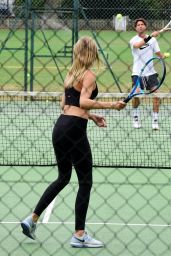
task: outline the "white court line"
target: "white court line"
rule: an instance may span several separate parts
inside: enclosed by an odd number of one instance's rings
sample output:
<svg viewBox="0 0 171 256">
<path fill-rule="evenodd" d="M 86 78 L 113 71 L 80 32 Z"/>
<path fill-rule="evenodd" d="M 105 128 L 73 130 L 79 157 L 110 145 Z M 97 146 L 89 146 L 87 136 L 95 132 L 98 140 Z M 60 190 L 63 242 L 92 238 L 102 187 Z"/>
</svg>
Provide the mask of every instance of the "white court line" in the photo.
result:
<svg viewBox="0 0 171 256">
<path fill-rule="evenodd" d="M 43 220 L 42 219 L 42 223 L 48 223 L 50 216 L 53 210 L 53 207 L 55 203 L 56 198 L 54 198 L 54 199 L 49 205 L 46 209 Z"/>
<path fill-rule="evenodd" d="M 54 66 L 48 66 L 46 67 L 36 66 L 33 68 L 38 69 L 43 69 L 41 70 L 48 69 L 46 70 L 51 69 L 57 70 L 55 69 L 58 67 Z M 24 70 L 23 66 L 3 66 L 3 68 L 10 69 L 19 69 Z M 63 66 L 58 66 L 60 70 L 61 69 L 69 69 L 69 67 Z M 93 69 L 102 69 L 102 70 L 107 68 L 105 67 L 107 66 L 102 66 L 98 68 L 94 67 Z"/>
<path fill-rule="evenodd" d="M 153 134 L 152 137 L 171 137 L 171 134 Z"/>
<path fill-rule="evenodd" d="M 152 136 L 170 136 L 171 134 L 168 133 L 169 134 L 165 133 L 165 134 L 160 134 L 159 132 L 158 134 L 155 134 L 156 133 L 152 134 Z M 157 132 L 156 132 L 157 133 Z"/>
<path fill-rule="evenodd" d="M 24 70 L 23 66 L 3 66 L 3 68 L 10 69 L 19 69 Z M 55 69 L 56 71 L 56 66 L 43 67 L 39 66 L 36 66 L 33 68 L 38 69 Z M 59 68 L 64 69 L 68 68 L 64 66 L 59 66 Z"/>
<path fill-rule="evenodd" d="M 139 226 L 146 227 L 171 227 L 171 224 L 160 224 L 144 223 L 122 223 L 106 222 L 86 222 L 86 225 L 98 225 L 109 226 L 107 225 L 112 226 L 130 226 L 141 227 Z M 39 224 L 43 223 L 44 224 L 58 224 L 73 225 L 76 223 L 74 222 L 47 222 L 49 223 L 38 222 Z M 13 222 L 1 221 L 0 224 L 20 224 L 20 222 Z"/>
</svg>

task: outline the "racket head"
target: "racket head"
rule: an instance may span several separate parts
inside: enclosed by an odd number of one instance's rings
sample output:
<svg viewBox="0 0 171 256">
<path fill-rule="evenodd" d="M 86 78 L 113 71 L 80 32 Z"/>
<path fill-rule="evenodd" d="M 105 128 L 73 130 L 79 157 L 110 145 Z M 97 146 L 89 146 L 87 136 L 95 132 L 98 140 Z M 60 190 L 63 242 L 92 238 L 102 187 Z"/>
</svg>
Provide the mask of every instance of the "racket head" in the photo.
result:
<svg viewBox="0 0 171 256">
<path fill-rule="evenodd" d="M 171 32 L 171 19 L 166 26 L 159 31 L 161 33 L 167 31 L 169 31 L 170 30 Z"/>
<path fill-rule="evenodd" d="M 141 70 L 140 74 L 137 78 L 135 84 L 132 89 L 131 93 L 128 96 L 124 101 L 126 103 L 131 99 L 136 96 L 146 94 L 146 95 L 155 92 L 161 86 L 165 78 L 166 74 L 166 68 L 164 60 L 158 57 L 153 57 L 145 63 L 144 67 Z"/>
<path fill-rule="evenodd" d="M 147 62 L 142 70 L 141 69 L 140 80 L 142 81 L 144 89 L 143 94 L 150 94 L 154 92 L 159 89 L 159 88 L 162 84 L 165 78 L 166 74 L 166 67 L 165 63 L 163 59 L 158 57 L 154 57 L 147 61 Z"/>
<path fill-rule="evenodd" d="M 131 91 L 127 97 L 127 99 L 126 97 L 123 101 L 126 103 L 130 101 L 134 96 L 139 95 L 144 93 L 145 92 L 141 89 L 140 76 L 137 76 L 137 78 L 135 82 L 134 86 L 133 86 Z"/>
</svg>

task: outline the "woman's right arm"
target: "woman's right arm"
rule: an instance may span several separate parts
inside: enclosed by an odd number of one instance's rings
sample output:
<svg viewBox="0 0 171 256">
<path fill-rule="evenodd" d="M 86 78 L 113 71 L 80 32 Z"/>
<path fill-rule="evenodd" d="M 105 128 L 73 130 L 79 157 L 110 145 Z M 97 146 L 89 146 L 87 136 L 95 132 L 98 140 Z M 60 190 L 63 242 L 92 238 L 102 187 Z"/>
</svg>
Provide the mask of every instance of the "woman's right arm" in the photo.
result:
<svg viewBox="0 0 171 256">
<path fill-rule="evenodd" d="M 92 100 L 91 101 L 90 97 L 94 88 L 94 86 L 96 78 L 94 74 L 90 71 L 88 72 L 87 72 L 83 79 L 83 84 L 80 97 L 80 108 L 87 110 L 94 109 L 113 109 L 120 110 L 126 106 L 126 105 L 123 101 L 107 102 Z"/>
</svg>

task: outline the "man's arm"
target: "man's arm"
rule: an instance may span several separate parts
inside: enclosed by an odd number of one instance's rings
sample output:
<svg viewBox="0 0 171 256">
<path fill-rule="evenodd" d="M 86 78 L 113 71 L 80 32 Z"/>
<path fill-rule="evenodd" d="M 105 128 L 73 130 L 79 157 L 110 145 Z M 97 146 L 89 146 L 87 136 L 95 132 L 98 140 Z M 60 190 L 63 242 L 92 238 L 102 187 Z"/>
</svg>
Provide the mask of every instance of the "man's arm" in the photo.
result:
<svg viewBox="0 0 171 256">
<path fill-rule="evenodd" d="M 155 54 L 160 58 L 165 58 L 164 54 L 160 52 L 156 52 Z"/>
<path fill-rule="evenodd" d="M 152 34 L 143 38 L 142 39 L 142 40 L 133 44 L 133 47 L 136 48 L 140 48 L 144 45 L 150 40 L 151 40 L 152 37 L 156 37 L 161 33 L 159 31 L 155 31 L 153 32 L 152 33 Z"/>
</svg>

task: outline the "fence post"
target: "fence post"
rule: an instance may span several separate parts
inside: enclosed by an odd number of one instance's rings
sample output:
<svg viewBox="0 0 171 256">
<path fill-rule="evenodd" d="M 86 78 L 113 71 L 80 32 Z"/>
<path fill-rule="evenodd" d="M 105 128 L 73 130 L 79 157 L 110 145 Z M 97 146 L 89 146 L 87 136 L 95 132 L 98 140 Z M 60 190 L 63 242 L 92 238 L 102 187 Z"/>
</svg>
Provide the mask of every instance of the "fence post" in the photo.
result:
<svg viewBox="0 0 171 256">
<path fill-rule="evenodd" d="M 28 32 L 29 26 L 28 28 L 29 12 L 32 0 L 25 0 L 24 13 L 24 18 L 25 34 L 25 42 L 24 59 L 24 91 L 27 91 L 28 89 Z"/>
<path fill-rule="evenodd" d="M 73 5 L 73 26 L 72 30 L 73 28 L 72 39 L 72 45 L 74 45 L 78 40 L 78 24 L 79 8 L 79 0 L 74 0 Z"/>
</svg>

